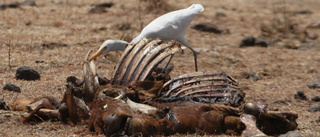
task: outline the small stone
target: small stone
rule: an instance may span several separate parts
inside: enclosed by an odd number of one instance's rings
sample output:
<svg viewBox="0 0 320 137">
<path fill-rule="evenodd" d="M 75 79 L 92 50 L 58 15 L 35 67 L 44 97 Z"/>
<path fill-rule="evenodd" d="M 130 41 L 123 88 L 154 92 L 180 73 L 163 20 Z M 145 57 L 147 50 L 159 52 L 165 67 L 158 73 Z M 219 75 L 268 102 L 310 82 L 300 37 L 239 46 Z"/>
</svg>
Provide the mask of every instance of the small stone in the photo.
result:
<svg viewBox="0 0 320 137">
<path fill-rule="evenodd" d="M 11 83 L 8 83 L 4 85 L 3 90 L 13 91 L 18 92 L 20 93 L 21 91 L 20 87 L 17 86 Z"/>
<path fill-rule="evenodd" d="M 5 4 L 1 4 L 0 6 L 0 10 L 5 10 L 6 9 L 6 5 Z"/>
<path fill-rule="evenodd" d="M 239 46 L 240 47 L 245 47 L 254 46 L 255 44 L 255 40 L 257 39 L 252 36 L 246 36 L 241 42 Z"/>
<path fill-rule="evenodd" d="M 44 61 L 40 60 L 36 60 L 35 63 L 44 63 Z"/>
<path fill-rule="evenodd" d="M 106 13 L 107 11 L 105 8 L 101 7 L 94 7 L 90 9 L 89 13 Z"/>
<path fill-rule="evenodd" d="M 295 99 L 306 100 L 307 100 L 307 98 L 304 93 L 303 91 L 297 91 L 297 92 L 294 96 Z"/>
<path fill-rule="evenodd" d="M 9 3 L 7 6 L 7 7 L 12 8 L 17 8 L 21 5 L 20 4 L 19 2 L 11 2 L 13 3 Z"/>
<path fill-rule="evenodd" d="M 26 0 L 22 2 L 21 5 L 28 6 L 36 6 L 35 0 Z"/>
<path fill-rule="evenodd" d="M 239 45 L 239 47 L 248 47 L 252 46 L 251 47 L 255 46 L 262 47 L 268 47 L 268 43 L 261 39 L 253 37 L 254 36 L 246 36 L 241 42 Z"/>
<path fill-rule="evenodd" d="M 251 72 L 242 72 L 240 75 L 241 78 L 245 78 L 253 81 L 256 81 L 260 79 L 256 74 L 257 73 Z"/>
<path fill-rule="evenodd" d="M 315 96 L 310 99 L 315 102 L 319 102 L 320 101 L 320 97 L 319 96 Z"/>
<path fill-rule="evenodd" d="M 320 106 L 314 106 L 316 107 L 312 107 L 307 110 L 310 112 L 315 112 L 320 111 Z"/>
<path fill-rule="evenodd" d="M 29 124 L 32 125 L 36 125 L 36 122 L 32 121 L 30 121 Z"/>
<path fill-rule="evenodd" d="M 296 11 L 295 14 L 310 14 L 314 13 L 310 10 L 299 10 L 301 11 Z"/>
<path fill-rule="evenodd" d="M 257 38 L 254 43 L 254 45 L 261 47 L 268 47 L 267 41 L 266 43 L 264 40 Z"/>
<path fill-rule="evenodd" d="M 69 45 L 61 43 L 57 43 L 53 42 L 54 43 L 43 43 L 42 42 L 41 47 L 49 49 L 52 49 L 62 47 L 66 47 Z"/>
<path fill-rule="evenodd" d="M 246 78 L 253 81 L 256 81 L 260 79 L 254 72 L 250 72 L 248 76 Z"/>
<path fill-rule="evenodd" d="M 216 15 L 216 17 L 226 17 L 226 14 L 222 12 L 217 12 Z"/>
<path fill-rule="evenodd" d="M 224 31 L 221 30 L 215 25 L 211 23 L 199 23 L 201 24 L 197 24 L 191 27 L 193 28 L 193 29 L 206 32 L 210 32 L 218 34 L 220 34 Z"/>
<path fill-rule="evenodd" d="M 4 98 L 0 98 L 0 110 L 10 110 L 10 109 L 6 104 L 3 99 Z"/>
<path fill-rule="evenodd" d="M 107 3 L 94 4 L 93 6 L 97 7 L 108 8 L 112 7 L 114 4 L 115 3 L 109 2 L 105 2 Z"/>
<path fill-rule="evenodd" d="M 308 82 L 307 86 L 312 89 L 319 88 L 320 88 L 320 79 L 317 80 L 309 83 Z"/>
<path fill-rule="evenodd" d="M 36 80 L 40 79 L 40 74 L 38 72 L 31 68 L 26 66 L 21 66 L 17 69 L 16 73 L 15 78 L 21 80 Z"/>
<path fill-rule="evenodd" d="M 0 4 L 0 10 L 5 10 L 7 8 L 18 8 L 20 5 L 20 3 L 16 2 L 11 2 L 13 3 L 5 4 Z"/>
</svg>

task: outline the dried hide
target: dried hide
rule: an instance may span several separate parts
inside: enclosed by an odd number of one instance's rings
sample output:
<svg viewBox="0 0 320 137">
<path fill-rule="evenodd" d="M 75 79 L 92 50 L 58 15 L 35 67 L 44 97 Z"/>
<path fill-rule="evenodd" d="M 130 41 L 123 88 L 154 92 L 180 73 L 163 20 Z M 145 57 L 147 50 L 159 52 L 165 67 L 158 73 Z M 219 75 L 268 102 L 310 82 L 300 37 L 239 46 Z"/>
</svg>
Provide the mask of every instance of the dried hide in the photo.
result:
<svg viewBox="0 0 320 137">
<path fill-rule="evenodd" d="M 298 115 L 292 112 L 286 112 L 268 111 L 268 109 L 266 105 L 258 105 L 250 103 L 246 103 L 243 108 L 244 113 L 246 113 L 241 116 L 241 121 L 245 123 L 247 125 L 247 129 L 244 131 L 243 135 L 246 136 L 265 136 L 267 135 L 272 136 L 276 136 L 287 133 L 289 131 L 295 130 L 297 128 L 298 124 L 296 122 L 297 117 L 298 119 Z"/>
<path fill-rule="evenodd" d="M 26 107 L 22 110 L 26 112 L 20 117 L 20 122 L 25 124 L 32 121 L 34 122 L 45 121 L 43 120 L 54 119 L 59 119 L 60 115 L 58 111 L 59 110 L 55 110 L 59 103 L 58 104 L 59 101 L 52 97 L 41 97 L 43 98 L 38 98 L 31 102 L 27 105 L 24 103 L 29 102 L 26 98 L 19 98 L 15 101 L 14 105 L 15 105 L 17 110 L 18 110 L 18 106 L 23 107 L 21 106 L 25 106 Z"/>
<path fill-rule="evenodd" d="M 23 97 L 20 97 L 16 99 L 13 103 L 13 111 L 24 111 L 25 113 L 26 109 L 26 106 L 30 104 L 32 102 L 28 99 Z"/>
<path fill-rule="evenodd" d="M 190 102 L 187 102 L 175 104 L 160 104 L 169 107 L 165 110 L 156 109 L 147 113 L 144 113 L 139 110 L 132 108 L 129 103 L 124 102 L 120 100 L 104 99 L 105 100 L 94 101 L 95 103 L 92 109 L 92 116 L 89 120 L 89 126 L 91 130 L 102 131 L 108 136 L 118 136 L 122 135 L 137 136 L 172 135 L 178 133 L 187 134 L 185 133 L 214 134 L 222 134 L 224 133 L 234 135 L 240 135 L 245 128 L 245 124 L 240 121 L 238 109 L 222 105 Z"/>
</svg>

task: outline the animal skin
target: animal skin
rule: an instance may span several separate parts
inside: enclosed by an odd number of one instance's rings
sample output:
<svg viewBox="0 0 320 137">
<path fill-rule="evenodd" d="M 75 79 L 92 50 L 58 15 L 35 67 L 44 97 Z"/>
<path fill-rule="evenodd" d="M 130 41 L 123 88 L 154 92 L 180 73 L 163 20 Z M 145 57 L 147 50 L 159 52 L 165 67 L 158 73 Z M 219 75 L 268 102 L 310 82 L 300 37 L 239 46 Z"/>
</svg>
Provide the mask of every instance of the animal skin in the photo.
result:
<svg viewBox="0 0 320 137">
<path fill-rule="evenodd" d="M 183 133 L 218 134 L 222 134 L 224 133 L 234 135 L 240 135 L 245 128 L 245 125 L 239 120 L 239 110 L 235 109 L 235 108 L 222 105 L 188 102 L 169 104 L 162 103 L 157 106 L 159 108 L 163 107 L 163 108 L 167 107 L 170 109 L 164 110 L 160 109 L 156 111 L 153 111 L 149 114 L 142 113 L 138 111 L 133 110 L 126 102 L 109 98 L 105 98 L 102 100 L 102 98 L 92 101 L 96 103 L 91 105 L 92 115 L 89 120 L 89 126 L 91 130 L 102 131 L 108 136 L 118 136 L 122 133 L 131 136 L 135 136 L 172 135 L 178 133 Z"/>
<path fill-rule="evenodd" d="M 20 97 L 16 99 L 13 104 L 13 111 L 26 111 L 26 106 L 30 104 L 32 102 L 28 99 L 23 97 Z"/>
</svg>

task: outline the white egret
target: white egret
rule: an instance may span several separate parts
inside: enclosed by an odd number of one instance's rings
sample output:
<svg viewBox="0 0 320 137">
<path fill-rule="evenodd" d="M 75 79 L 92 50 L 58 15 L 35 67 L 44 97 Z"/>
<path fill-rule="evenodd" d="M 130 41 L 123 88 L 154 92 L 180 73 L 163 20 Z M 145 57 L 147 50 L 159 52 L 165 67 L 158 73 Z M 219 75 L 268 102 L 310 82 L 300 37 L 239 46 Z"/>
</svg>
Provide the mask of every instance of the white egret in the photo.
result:
<svg viewBox="0 0 320 137">
<path fill-rule="evenodd" d="M 192 51 L 194 55 L 195 69 L 197 72 L 197 54 L 195 50 L 190 47 L 190 46 L 185 39 L 184 35 L 186 30 L 195 16 L 196 15 L 204 10 L 204 7 L 200 4 L 194 4 L 189 7 L 188 8 L 170 12 L 159 17 L 154 20 L 145 27 L 140 34 L 131 41 L 130 44 L 137 44 L 141 39 L 145 37 L 148 38 L 159 38 L 165 40 L 175 40 L 179 42 L 187 47 Z"/>
<path fill-rule="evenodd" d="M 90 61 L 94 59 L 100 55 L 105 54 L 111 51 L 124 50 L 128 44 L 128 42 L 121 40 L 106 40 L 95 53 L 91 56 Z"/>
</svg>

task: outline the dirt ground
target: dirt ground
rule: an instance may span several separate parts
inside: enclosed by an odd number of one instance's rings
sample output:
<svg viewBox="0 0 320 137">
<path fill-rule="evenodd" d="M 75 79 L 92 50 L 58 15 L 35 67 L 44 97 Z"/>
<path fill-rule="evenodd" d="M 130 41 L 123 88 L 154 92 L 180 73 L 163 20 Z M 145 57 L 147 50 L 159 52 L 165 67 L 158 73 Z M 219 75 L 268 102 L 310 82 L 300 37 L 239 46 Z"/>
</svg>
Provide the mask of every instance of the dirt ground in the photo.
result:
<svg viewBox="0 0 320 137">
<path fill-rule="evenodd" d="M 140 33 L 141 28 L 157 17 L 167 12 L 188 7 L 194 3 L 200 3 L 204 6 L 205 11 L 196 16 L 190 26 L 200 23 L 212 23 L 225 32 L 221 34 L 203 32 L 188 28 L 185 37 L 189 44 L 198 51 L 198 66 L 200 71 L 215 69 L 223 70 L 238 81 L 246 94 L 246 102 L 266 104 L 273 110 L 288 111 L 296 112 L 299 116 L 297 120 L 299 132 L 304 136 L 320 136 L 320 112 L 311 112 L 307 111 L 310 107 L 319 106 L 320 102 L 312 102 L 311 97 L 320 96 L 320 89 L 309 89 L 307 84 L 320 78 L 320 38 L 306 38 L 307 35 L 320 35 L 320 27 L 307 27 L 311 22 L 320 21 L 320 0 L 243 0 L 239 1 L 229 0 L 167 0 L 159 5 L 155 5 L 147 0 L 128 0 L 124 1 L 112 0 L 36 0 L 36 6 L 22 6 L 15 8 L 0 9 L 0 84 L 1 88 L 7 83 L 13 83 L 21 88 L 21 93 L 4 90 L 0 90 L 0 95 L 10 107 L 17 97 L 23 96 L 32 99 L 44 96 L 53 96 L 61 99 L 65 91 L 66 77 L 71 76 L 82 77 L 82 62 L 86 53 L 90 50 L 97 50 L 104 40 L 111 39 L 122 39 L 129 41 Z M 55 122 L 45 122 L 35 125 L 24 125 L 19 123 L 18 118 L 21 113 L 0 110 L 0 136 L 104 136 L 92 133 L 83 125 L 73 127 Z M 183 54 L 177 53 L 173 60 L 174 68 L 171 74 L 171 78 L 194 71 L 192 51 L 186 50 Z M 122 52 L 114 52 L 96 60 L 99 75 L 110 78 Z M 16 69 L 22 65 L 30 66 L 41 74 L 41 80 L 32 81 L 16 80 L 15 75 Z M 269 47 L 248 47 L 240 48 L 239 44 L 243 38 L 250 35 L 261 38 L 269 43 Z M 110 8 L 104 8 L 108 12 L 100 13 L 88 13 L 94 4 L 98 4 L 104 2 L 111 2 L 115 4 Z M 300 100 L 294 99 L 294 95 L 298 91 L 303 91 L 309 100 Z M 260 79 L 256 81 L 246 78 L 251 71 Z M 1 0 L 0 3 L 10 3 L 17 0 Z M 264 32 L 271 35 L 263 35 L 262 30 L 269 30 Z M 301 14 L 302 10 L 309 11 L 309 13 Z M 226 16 L 217 16 L 217 13 L 222 13 Z M 278 26 L 270 24 L 278 22 Z"/>
</svg>

